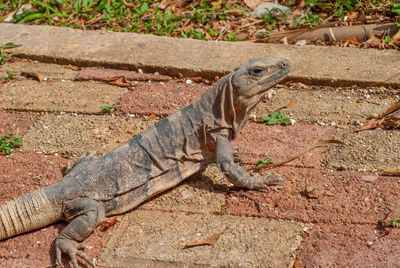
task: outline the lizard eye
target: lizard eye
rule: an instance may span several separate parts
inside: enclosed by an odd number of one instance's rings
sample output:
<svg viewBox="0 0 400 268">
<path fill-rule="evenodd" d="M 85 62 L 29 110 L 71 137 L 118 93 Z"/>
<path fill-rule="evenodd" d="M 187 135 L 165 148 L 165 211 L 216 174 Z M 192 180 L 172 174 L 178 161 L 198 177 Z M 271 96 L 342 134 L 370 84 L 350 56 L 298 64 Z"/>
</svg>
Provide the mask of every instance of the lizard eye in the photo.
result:
<svg viewBox="0 0 400 268">
<path fill-rule="evenodd" d="M 258 76 L 262 75 L 265 71 L 266 69 L 260 67 L 256 67 L 252 69 L 249 72 L 251 75 Z"/>
</svg>

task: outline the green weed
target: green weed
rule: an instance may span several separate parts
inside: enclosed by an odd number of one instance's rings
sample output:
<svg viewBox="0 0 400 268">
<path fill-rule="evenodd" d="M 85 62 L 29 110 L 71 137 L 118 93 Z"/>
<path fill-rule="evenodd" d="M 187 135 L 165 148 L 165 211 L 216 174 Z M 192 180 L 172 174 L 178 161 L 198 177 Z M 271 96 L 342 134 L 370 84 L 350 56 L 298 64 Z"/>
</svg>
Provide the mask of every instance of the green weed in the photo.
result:
<svg viewBox="0 0 400 268">
<path fill-rule="evenodd" d="M 114 110 L 115 112 L 116 107 L 114 106 L 101 106 L 100 109 L 101 109 L 103 113 L 110 115 Z"/>
<path fill-rule="evenodd" d="M 268 165 L 274 161 L 271 157 L 267 156 L 267 159 L 261 160 L 260 159 L 257 163 L 257 167 L 267 166 Z"/>
<path fill-rule="evenodd" d="M 5 82 L 6 80 L 6 82 L 10 81 L 15 78 L 15 74 L 11 71 L 7 71 L 8 76 L 3 78 Z"/>
<path fill-rule="evenodd" d="M 286 116 L 283 112 L 279 110 L 278 112 L 272 112 L 268 115 L 270 116 L 260 118 L 260 122 L 264 122 L 269 125 L 287 125 L 291 124 L 290 118 Z"/>
<path fill-rule="evenodd" d="M 12 149 L 14 148 L 18 148 L 23 145 L 22 144 L 23 139 L 22 138 L 18 136 L 14 136 L 13 134 L 5 134 L 3 138 L 0 138 L 0 152 L 3 152 L 9 155 L 12 153 Z"/>
<path fill-rule="evenodd" d="M 1 46 L 0 47 L 0 64 L 3 65 L 6 63 L 6 59 L 18 54 L 17 52 L 8 52 L 5 50 L 12 48 L 14 48 L 19 46 L 21 46 L 16 44 L 9 42 Z"/>
</svg>

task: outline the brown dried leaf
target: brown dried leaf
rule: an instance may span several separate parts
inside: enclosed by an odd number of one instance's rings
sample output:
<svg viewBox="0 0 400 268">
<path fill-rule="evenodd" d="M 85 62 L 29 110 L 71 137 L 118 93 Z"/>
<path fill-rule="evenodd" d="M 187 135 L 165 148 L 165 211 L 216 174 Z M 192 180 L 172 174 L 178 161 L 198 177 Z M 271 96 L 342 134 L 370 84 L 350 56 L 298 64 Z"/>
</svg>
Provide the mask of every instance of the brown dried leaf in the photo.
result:
<svg viewBox="0 0 400 268">
<path fill-rule="evenodd" d="M 221 231 L 223 232 L 216 233 L 203 239 L 196 237 L 192 239 L 186 244 L 184 248 L 192 247 L 196 246 L 209 245 L 214 245 L 218 240 L 220 236 L 225 230 Z"/>
<path fill-rule="evenodd" d="M 128 7 L 134 8 L 135 6 L 135 2 L 129 2 L 129 3 L 123 0 L 122 0 L 123 4 Z"/>
<path fill-rule="evenodd" d="M 295 106 L 298 102 L 298 100 L 291 100 L 291 101 L 287 103 L 287 104 L 282 107 L 283 108 L 289 108 Z"/>
<path fill-rule="evenodd" d="M 292 82 L 288 85 L 298 87 L 306 89 L 310 89 L 312 87 L 310 86 L 309 86 L 300 82 Z"/>
<path fill-rule="evenodd" d="M 360 128 L 354 129 L 357 131 L 367 130 L 377 128 L 383 120 L 384 119 L 371 119 L 368 123 Z"/>
<path fill-rule="evenodd" d="M 22 75 L 24 76 L 36 78 L 39 82 L 42 82 L 44 78 L 44 76 L 43 75 L 36 72 L 22 71 L 21 74 Z"/>
<path fill-rule="evenodd" d="M 316 187 L 311 186 L 307 186 L 305 190 L 304 189 L 304 193 L 308 198 L 317 199 L 319 198 L 316 193 L 315 188 Z"/>
<path fill-rule="evenodd" d="M 384 170 L 382 174 L 382 175 L 391 176 L 400 176 L 400 170 L 396 169 L 389 168 L 389 169 Z"/>
<path fill-rule="evenodd" d="M 111 227 L 117 223 L 117 218 L 115 217 L 113 218 L 112 219 L 103 221 L 103 223 L 101 225 L 100 230 L 103 232 L 107 230 Z"/>
<path fill-rule="evenodd" d="M 400 102 L 395 102 L 397 103 L 394 103 L 386 110 L 377 117 L 381 118 L 395 111 L 400 109 Z"/>
<path fill-rule="evenodd" d="M 69 64 L 70 65 L 66 65 L 63 67 L 67 68 L 77 71 L 81 70 L 81 67 L 76 66 Z"/>
<path fill-rule="evenodd" d="M 121 76 L 116 78 L 110 78 L 114 80 L 104 79 L 108 84 L 122 87 L 132 87 L 132 84 L 125 79 L 125 77 Z"/>
<path fill-rule="evenodd" d="M 360 44 L 357 39 L 354 35 L 352 35 L 348 37 L 345 41 L 354 45 L 357 46 Z"/>
</svg>

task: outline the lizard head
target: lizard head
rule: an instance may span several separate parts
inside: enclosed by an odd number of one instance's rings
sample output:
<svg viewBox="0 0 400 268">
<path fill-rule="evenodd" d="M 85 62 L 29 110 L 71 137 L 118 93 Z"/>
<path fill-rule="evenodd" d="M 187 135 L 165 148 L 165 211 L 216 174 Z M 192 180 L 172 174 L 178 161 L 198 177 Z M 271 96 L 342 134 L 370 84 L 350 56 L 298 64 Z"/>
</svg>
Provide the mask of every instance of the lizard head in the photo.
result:
<svg viewBox="0 0 400 268">
<path fill-rule="evenodd" d="M 248 107 L 253 107 L 260 101 L 268 89 L 280 81 L 287 75 L 291 68 L 291 64 L 288 60 L 280 58 L 255 58 L 244 64 L 243 64 L 236 68 L 231 77 L 231 82 L 233 89 L 235 106 L 238 105 Z"/>
</svg>

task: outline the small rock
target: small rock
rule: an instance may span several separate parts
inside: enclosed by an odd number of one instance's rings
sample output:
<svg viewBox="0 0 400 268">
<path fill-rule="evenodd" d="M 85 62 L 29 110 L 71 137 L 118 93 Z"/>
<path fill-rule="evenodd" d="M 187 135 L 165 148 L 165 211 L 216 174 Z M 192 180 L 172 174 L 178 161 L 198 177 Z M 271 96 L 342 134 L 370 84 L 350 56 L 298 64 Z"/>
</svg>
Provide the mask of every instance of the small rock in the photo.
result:
<svg viewBox="0 0 400 268">
<path fill-rule="evenodd" d="M 373 182 L 377 180 L 379 176 L 377 175 L 365 175 L 361 177 L 364 181 Z"/>
<path fill-rule="evenodd" d="M 300 40 L 295 43 L 295 45 L 302 46 L 306 45 L 307 41 L 308 40 L 302 39 L 304 40 Z"/>
<path fill-rule="evenodd" d="M 277 15 L 283 12 L 291 12 L 291 9 L 287 7 L 282 5 L 269 3 L 264 3 L 266 4 L 262 4 L 259 6 L 251 13 L 251 17 L 256 18 L 262 18 L 263 13 L 264 14 L 268 15 L 269 14 L 273 15 Z"/>
</svg>

